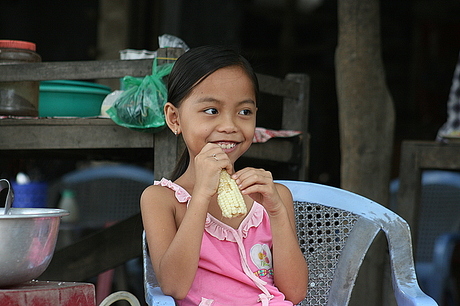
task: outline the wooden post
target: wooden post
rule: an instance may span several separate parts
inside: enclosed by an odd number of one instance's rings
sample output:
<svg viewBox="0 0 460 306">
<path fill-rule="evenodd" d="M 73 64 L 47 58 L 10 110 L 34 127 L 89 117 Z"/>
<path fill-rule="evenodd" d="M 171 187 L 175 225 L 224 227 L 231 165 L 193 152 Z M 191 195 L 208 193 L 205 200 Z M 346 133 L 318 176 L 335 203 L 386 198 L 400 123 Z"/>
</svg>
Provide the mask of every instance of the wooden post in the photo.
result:
<svg viewBox="0 0 460 306">
<path fill-rule="evenodd" d="M 385 81 L 385 74 L 381 57 L 380 36 L 379 0 L 338 0 L 339 35 L 338 46 L 336 53 L 336 70 L 337 90 L 339 106 L 339 117 L 341 148 L 341 187 L 365 196 L 387 206 L 389 196 L 389 183 L 391 171 L 392 147 L 395 116 L 392 100 Z M 381 305 L 388 294 L 383 295 L 383 275 L 385 260 L 384 254 L 385 247 L 383 239 L 379 239 L 371 247 L 361 269 L 352 298 L 352 305 Z"/>
<path fill-rule="evenodd" d="M 154 171 L 155 179 L 158 180 L 164 177 L 168 177 L 172 171 L 171 165 L 175 165 L 180 156 L 179 150 L 180 146 L 179 138 L 174 135 L 167 126 L 165 129 L 154 136 Z M 173 62 L 184 52 L 182 49 L 175 49 L 163 48 L 157 50 L 158 64 Z"/>
</svg>

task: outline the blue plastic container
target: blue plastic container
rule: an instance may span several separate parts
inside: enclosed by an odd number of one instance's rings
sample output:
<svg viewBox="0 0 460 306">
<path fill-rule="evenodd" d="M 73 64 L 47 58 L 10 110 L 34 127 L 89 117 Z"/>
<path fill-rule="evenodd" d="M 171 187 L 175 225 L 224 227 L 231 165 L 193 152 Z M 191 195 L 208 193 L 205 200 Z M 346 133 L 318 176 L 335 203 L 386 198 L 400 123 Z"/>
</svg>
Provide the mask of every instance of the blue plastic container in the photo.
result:
<svg viewBox="0 0 460 306">
<path fill-rule="evenodd" d="M 17 184 L 16 182 L 12 182 L 12 186 L 14 193 L 14 199 L 12 207 L 21 208 L 38 208 L 47 207 L 47 198 L 48 184 L 45 182 L 32 182 L 25 184 Z"/>
</svg>

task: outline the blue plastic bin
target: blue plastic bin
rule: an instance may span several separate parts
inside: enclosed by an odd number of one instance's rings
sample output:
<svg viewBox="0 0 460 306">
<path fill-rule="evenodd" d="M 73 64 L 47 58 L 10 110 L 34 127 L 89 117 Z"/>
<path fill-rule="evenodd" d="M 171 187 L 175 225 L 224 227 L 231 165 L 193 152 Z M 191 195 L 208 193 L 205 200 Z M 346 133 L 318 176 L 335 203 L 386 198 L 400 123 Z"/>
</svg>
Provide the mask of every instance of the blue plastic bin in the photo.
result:
<svg viewBox="0 0 460 306">
<path fill-rule="evenodd" d="M 32 182 L 25 184 L 17 184 L 16 182 L 12 182 L 12 186 L 14 193 L 14 200 L 12 206 L 18 208 L 36 208 L 47 207 L 47 196 L 48 184 L 45 182 Z"/>
</svg>

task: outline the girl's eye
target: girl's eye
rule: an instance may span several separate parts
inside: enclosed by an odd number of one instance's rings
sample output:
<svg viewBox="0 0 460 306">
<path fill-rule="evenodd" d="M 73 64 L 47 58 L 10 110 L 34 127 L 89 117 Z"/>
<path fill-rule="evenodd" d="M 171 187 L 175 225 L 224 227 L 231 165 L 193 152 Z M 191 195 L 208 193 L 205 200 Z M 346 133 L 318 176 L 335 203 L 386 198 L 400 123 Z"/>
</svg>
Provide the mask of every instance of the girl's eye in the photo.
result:
<svg viewBox="0 0 460 306">
<path fill-rule="evenodd" d="M 249 109 L 244 109 L 240 111 L 239 114 L 247 116 L 252 114 L 252 111 Z"/>
<path fill-rule="evenodd" d="M 211 109 L 206 109 L 204 112 L 208 114 L 212 114 L 213 115 L 218 113 L 217 109 L 213 108 L 209 108 Z"/>
</svg>

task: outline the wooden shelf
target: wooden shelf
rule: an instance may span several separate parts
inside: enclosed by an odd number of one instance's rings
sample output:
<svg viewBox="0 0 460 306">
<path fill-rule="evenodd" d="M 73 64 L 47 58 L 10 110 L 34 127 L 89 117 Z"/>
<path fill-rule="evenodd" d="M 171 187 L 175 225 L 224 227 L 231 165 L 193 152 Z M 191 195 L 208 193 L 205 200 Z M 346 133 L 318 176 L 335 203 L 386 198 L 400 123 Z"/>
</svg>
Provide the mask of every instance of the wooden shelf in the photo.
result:
<svg viewBox="0 0 460 306">
<path fill-rule="evenodd" d="M 139 132 L 115 124 L 111 119 L 101 118 L 39 118 L 37 119 L 0 119 L 0 147 L 3 150 L 26 150 L 37 149 L 41 150 L 58 149 L 93 149 L 116 148 L 153 148 L 154 144 L 154 134 Z"/>
</svg>

